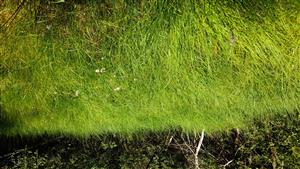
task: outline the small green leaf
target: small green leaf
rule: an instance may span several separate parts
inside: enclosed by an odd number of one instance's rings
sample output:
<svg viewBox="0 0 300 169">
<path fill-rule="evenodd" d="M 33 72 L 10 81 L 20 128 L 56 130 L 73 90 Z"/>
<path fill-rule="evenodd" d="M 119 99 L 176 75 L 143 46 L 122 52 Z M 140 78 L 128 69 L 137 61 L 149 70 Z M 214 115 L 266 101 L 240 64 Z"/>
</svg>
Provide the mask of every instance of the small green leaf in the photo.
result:
<svg viewBox="0 0 300 169">
<path fill-rule="evenodd" d="M 298 158 L 300 158 L 300 148 L 298 147 L 292 147 L 292 151 L 294 156 Z"/>
</svg>

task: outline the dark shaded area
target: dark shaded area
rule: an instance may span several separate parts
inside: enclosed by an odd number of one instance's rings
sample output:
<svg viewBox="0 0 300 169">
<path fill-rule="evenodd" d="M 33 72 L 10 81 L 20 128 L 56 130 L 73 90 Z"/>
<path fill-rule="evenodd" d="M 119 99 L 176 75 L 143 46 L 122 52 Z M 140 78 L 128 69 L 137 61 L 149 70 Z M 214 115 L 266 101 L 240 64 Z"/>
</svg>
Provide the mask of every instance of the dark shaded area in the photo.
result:
<svg viewBox="0 0 300 169">
<path fill-rule="evenodd" d="M 140 1 L 129 0 L 121 1 L 99 0 L 96 1 L 92 0 L 75 0 L 56 3 L 56 0 L 45 0 L 41 1 L 37 0 L 32 1 L 20 0 L 21 1 L 16 1 L 19 7 L 28 9 L 34 14 L 36 22 L 41 22 L 45 23 L 50 24 L 50 23 L 59 25 L 64 26 L 70 25 L 74 20 L 75 12 L 74 14 L 75 8 L 83 5 L 90 6 L 96 6 L 97 11 L 97 17 L 107 17 L 113 14 L 113 10 L 116 4 L 123 4 L 124 8 L 135 6 L 137 10 L 143 11 L 144 6 L 148 2 Z M 252 21 L 261 22 L 263 21 L 263 18 L 267 17 L 273 20 L 277 20 L 276 12 L 276 8 L 282 8 L 288 12 L 291 11 L 297 11 L 300 7 L 300 0 L 298 4 L 291 0 L 243 0 L 216 0 L 212 1 L 207 1 L 203 3 L 211 3 L 216 4 L 221 8 L 230 8 L 234 10 L 239 12 L 243 17 Z M 172 20 L 173 14 L 178 14 L 180 10 L 184 5 L 183 1 L 173 0 L 165 0 L 156 2 L 157 8 L 163 15 L 159 17 L 167 16 L 166 20 Z M 190 3 L 200 4 L 200 1 L 195 0 Z M 17 8 L 15 12 L 19 13 L 20 8 Z M 202 8 L 201 5 L 197 8 Z M 5 0 L 1 3 L 4 4 Z M 205 8 L 202 9 L 206 10 Z"/>
<path fill-rule="evenodd" d="M 284 10 L 288 13 L 290 12 L 299 11 L 300 5 L 300 1 L 296 1 L 299 3 L 297 3 L 296 4 L 294 0 L 224 0 L 220 1 L 215 1 L 219 6 L 221 10 L 223 7 L 230 8 L 236 11 L 239 11 L 239 14 L 246 19 L 252 21 L 257 22 L 259 23 L 264 21 L 264 17 L 274 21 L 279 18 L 277 16 L 276 12 L 277 12 L 276 8 L 280 8 Z M 233 16 L 227 16 L 230 17 L 235 17 Z"/>
<path fill-rule="evenodd" d="M 14 121 L 10 118 L 7 117 L 7 111 L 6 113 L 2 105 L 0 103 L 0 136 L 3 133 L 8 133 L 7 131 L 12 128 L 15 124 L 15 121 Z M 0 148 L 1 150 L 1 146 L 0 144 Z M 1 136 L 0 138 L 1 140 Z"/>
<path fill-rule="evenodd" d="M 14 126 L 14 122 L 3 117 L 2 116 L 1 114 L 0 117 L 0 134 L 3 133 L 7 133 L 7 132 L 10 128 Z"/>
<path fill-rule="evenodd" d="M 26 163 L 27 167 L 31 167 L 38 166 L 42 168 L 89 168 L 93 167 L 116 168 L 126 167 L 131 168 L 182 168 L 193 167 L 194 163 L 194 158 L 193 154 L 188 147 L 192 149 L 196 149 L 199 139 L 199 134 L 185 134 L 181 131 L 168 131 L 161 133 L 142 133 L 130 136 L 105 134 L 100 136 L 93 136 L 85 139 L 68 136 L 52 136 L 46 135 L 35 137 L 0 137 L 1 152 L 0 159 L 0 166 L 5 166 L 9 168 L 16 168 L 21 167 Z M 257 119 L 253 126 L 246 130 L 242 131 L 235 129 L 227 132 L 217 133 L 209 136 L 205 135 L 199 156 L 201 166 L 204 168 L 213 167 L 224 167 L 225 163 L 227 168 L 300 168 L 300 113 L 294 113 L 292 114 L 286 113 L 269 119 L 263 118 Z"/>
<path fill-rule="evenodd" d="M 107 168 L 119 168 L 122 166 L 136 167 L 144 168 L 149 165 L 149 167 L 157 166 L 162 167 L 166 165 L 173 168 L 177 168 L 179 166 L 186 168 L 187 164 L 183 155 L 174 153 L 168 151 L 168 148 L 163 140 L 165 136 L 161 135 L 151 134 L 150 133 L 142 137 L 138 136 L 129 137 L 109 135 L 95 137 L 91 137 L 87 139 L 81 139 L 73 137 L 47 136 L 41 136 L 33 138 L 23 138 L 18 136 L 13 138 L 5 137 L 1 137 L 0 144 L 9 145 L 9 147 L 2 149 L 0 157 L 0 166 L 16 167 L 16 166 L 21 164 L 15 162 L 19 160 L 22 161 L 25 155 L 27 159 L 31 159 L 36 162 L 41 160 L 43 164 L 39 167 L 51 168 L 50 166 L 57 168 L 90 168 L 95 165 Z M 37 164 L 29 164 L 30 167 Z M 8 151 L 12 151 L 9 154 Z"/>
<path fill-rule="evenodd" d="M 242 167 L 257 168 L 300 168 L 300 115 L 298 111 L 295 113 L 288 113 L 277 115 L 270 118 L 261 117 L 260 119 L 256 119 L 253 124 L 249 129 L 242 131 L 235 129 L 228 133 L 222 133 L 211 136 L 205 140 L 205 144 L 208 151 L 216 157 L 217 164 L 225 164 L 230 161 L 233 160 L 229 167 L 236 168 Z"/>
</svg>

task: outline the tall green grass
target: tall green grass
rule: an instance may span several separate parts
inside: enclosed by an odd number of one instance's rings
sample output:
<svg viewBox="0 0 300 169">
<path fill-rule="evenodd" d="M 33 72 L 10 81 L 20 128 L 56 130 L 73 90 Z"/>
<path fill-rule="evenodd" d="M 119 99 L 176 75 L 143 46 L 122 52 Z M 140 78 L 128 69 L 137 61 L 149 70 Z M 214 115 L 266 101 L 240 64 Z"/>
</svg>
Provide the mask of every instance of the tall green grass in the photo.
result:
<svg viewBox="0 0 300 169">
<path fill-rule="evenodd" d="M 106 132 L 119 133 L 128 133 L 150 131 L 159 131 L 172 128 L 182 128 L 186 131 L 194 131 L 205 129 L 210 132 L 236 127 L 244 127 L 251 118 L 272 113 L 299 110 L 300 100 L 300 27 L 299 2 L 286 0 L 250 1 L 206 1 L 202 0 L 180 1 L 173 0 L 127 1 L 119 1 L 99 2 L 91 1 L 56 4 L 52 4 L 40 9 L 36 22 L 29 12 L 24 10 L 9 28 L 2 28 L 0 45 L 1 69 L 0 89 L 1 93 L 1 117 L 3 124 L 0 129 L 1 133 L 10 135 L 19 134 L 62 133 L 81 135 L 97 134 Z"/>
</svg>

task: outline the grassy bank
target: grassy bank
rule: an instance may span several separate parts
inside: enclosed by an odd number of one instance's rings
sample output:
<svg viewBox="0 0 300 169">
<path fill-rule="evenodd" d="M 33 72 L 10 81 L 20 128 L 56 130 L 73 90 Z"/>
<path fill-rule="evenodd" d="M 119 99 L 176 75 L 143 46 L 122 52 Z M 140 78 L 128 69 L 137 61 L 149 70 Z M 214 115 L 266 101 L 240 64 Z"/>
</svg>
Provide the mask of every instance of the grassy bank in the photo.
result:
<svg viewBox="0 0 300 169">
<path fill-rule="evenodd" d="M 185 131 L 197 131 L 204 129 L 209 132 L 236 127 L 243 127 L 250 119 L 275 112 L 291 112 L 299 109 L 300 100 L 300 40 L 299 36 L 300 28 L 299 2 L 290 0 L 246 1 L 208 1 L 198 0 L 192 1 L 155 0 L 138 2 L 128 1 L 97 2 L 92 1 L 52 4 L 40 4 L 36 13 L 23 9 L 14 22 L 1 28 L 0 54 L 1 60 L 0 70 L 1 74 L 0 89 L 1 122 L 0 132 L 7 135 L 22 134 L 61 133 L 80 135 L 96 134 L 109 132 L 116 133 L 126 133 L 150 131 L 159 131 L 170 128 L 181 128 Z M 1 7 L 2 24 L 15 6 L 6 1 Z"/>
</svg>

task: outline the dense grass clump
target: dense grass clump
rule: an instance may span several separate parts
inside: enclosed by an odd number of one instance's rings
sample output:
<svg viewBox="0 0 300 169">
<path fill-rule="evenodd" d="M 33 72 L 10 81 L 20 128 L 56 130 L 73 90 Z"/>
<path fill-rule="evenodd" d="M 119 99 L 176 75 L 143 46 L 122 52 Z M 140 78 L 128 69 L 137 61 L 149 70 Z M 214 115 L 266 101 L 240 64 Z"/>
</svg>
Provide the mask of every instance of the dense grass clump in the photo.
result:
<svg viewBox="0 0 300 169">
<path fill-rule="evenodd" d="M 300 37 L 299 2 L 284 0 L 280 1 L 270 0 L 257 2 L 253 0 L 246 1 L 218 0 L 209 1 L 199 0 L 188 1 L 160 0 L 150 1 L 117 1 L 97 2 L 93 1 L 40 4 L 35 6 L 34 18 L 31 10 L 23 9 L 10 26 L 1 28 L 0 55 L 1 125 L 0 132 L 11 135 L 17 134 L 66 133 L 81 135 L 109 132 L 118 133 L 129 133 L 148 130 L 157 131 L 169 128 L 183 128 L 186 132 L 204 129 L 211 131 L 241 126 L 254 116 L 266 115 L 270 112 L 281 112 L 299 110 L 300 100 Z M 3 18 L 14 10 L 14 5 L 7 2 L 1 7 Z"/>
</svg>

